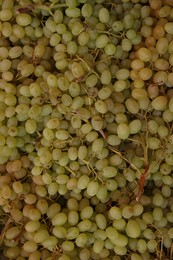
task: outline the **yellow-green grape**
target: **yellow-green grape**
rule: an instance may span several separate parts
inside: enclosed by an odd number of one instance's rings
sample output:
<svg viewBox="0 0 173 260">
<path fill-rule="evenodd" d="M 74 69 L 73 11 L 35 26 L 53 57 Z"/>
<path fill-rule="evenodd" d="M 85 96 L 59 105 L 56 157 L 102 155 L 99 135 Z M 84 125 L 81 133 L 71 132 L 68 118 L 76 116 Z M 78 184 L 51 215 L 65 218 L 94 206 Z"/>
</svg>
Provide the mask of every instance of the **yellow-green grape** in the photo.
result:
<svg viewBox="0 0 173 260">
<path fill-rule="evenodd" d="M 117 134 L 120 139 L 124 139 L 123 140 L 128 138 L 130 133 L 130 131 L 129 126 L 125 123 L 120 123 L 117 127 Z"/>
<path fill-rule="evenodd" d="M 77 187 L 81 190 L 86 189 L 90 181 L 90 180 L 89 176 L 85 175 L 81 175 L 83 176 L 80 176 L 77 183 Z"/>
<path fill-rule="evenodd" d="M 47 230 L 45 229 L 41 229 L 37 230 L 37 231 L 34 236 L 33 240 L 37 243 L 41 243 L 45 241 L 49 236 L 49 234 Z"/>
<path fill-rule="evenodd" d="M 125 230 L 126 222 L 124 218 L 120 218 L 118 219 L 114 219 L 112 224 L 114 228 L 118 231 L 124 231 Z"/>
<path fill-rule="evenodd" d="M 125 230 L 126 230 L 126 234 L 131 238 L 135 238 L 139 237 L 141 232 L 139 224 L 138 225 L 137 221 L 133 220 L 129 220 L 127 223 Z"/>
<path fill-rule="evenodd" d="M 13 226 L 9 228 L 6 232 L 5 237 L 8 239 L 12 240 L 13 239 L 18 235 L 19 235 L 20 231 L 19 227 L 15 226 Z"/>
<path fill-rule="evenodd" d="M 147 244 L 147 248 L 150 253 L 156 252 L 155 251 L 157 247 L 157 241 L 153 239 L 152 239 L 148 241 Z"/>
<path fill-rule="evenodd" d="M 77 238 L 79 234 L 79 229 L 76 227 L 70 227 L 67 231 L 66 237 L 68 240 L 72 240 Z"/>
<path fill-rule="evenodd" d="M 147 62 L 151 60 L 152 56 L 152 52 L 148 49 L 144 47 L 142 47 L 138 50 L 137 54 L 139 59 L 145 62 Z"/>
<path fill-rule="evenodd" d="M 74 243 L 71 241 L 64 241 L 61 246 L 62 246 L 62 249 L 66 252 L 72 252 L 74 249 Z"/>
<path fill-rule="evenodd" d="M 122 214 L 123 218 L 128 219 L 130 219 L 131 218 L 133 214 L 133 210 L 132 206 L 127 205 L 123 207 L 122 210 Z"/>
<path fill-rule="evenodd" d="M 135 99 L 131 98 L 128 98 L 125 102 L 125 104 L 127 108 L 128 111 L 133 114 L 137 114 L 138 113 L 140 108 L 138 103 Z"/>
<path fill-rule="evenodd" d="M 121 247 L 119 248 L 124 247 L 128 244 L 128 238 L 125 236 L 119 233 L 118 236 L 118 238 L 116 242 L 116 246 Z"/>
<path fill-rule="evenodd" d="M 116 72 L 116 76 L 118 80 L 125 80 L 129 78 L 130 73 L 128 69 L 125 68 L 121 68 L 123 69 L 120 69 Z"/>
<path fill-rule="evenodd" d="M 161 141 L 157 138 L 153 137 L 149 137 L 148 140 L 148 145 L 149 149 L 155 150 L 156 149 L 160 148 L 161 144 Z"/>
<path fill-rule="evenodd" d="M 55 248 L 58 242 L 58 240 L 55 236 L 51 236 L 51 234 L 46 240 L 42 242 L 43 247 L 48 249 L 49 251 L 53 251 Z"/>
<path fill-rule="evenodd" d="M 105 166 L 104 168 L 103 166 L 102 172 L 101 172 L 104 177 L 107 178 L 112 178 L 116 176 L 117 174 L 117 169 L 115 167 L 109 166 Z"/>
<path fill-rule="evenodd" d="M 109 42 L 109 38 L 106 34 L 103 34 L 99 35 L 96 39 L 95 44 L 97 48 L 101 49 L 105 47 L 108 43 Z"/>
<path fill-rule="evenodd" d="M 32 232 L 37 231 L 40 227 L 40 222 L 37 220 L 32 220 L 28 222 L 27 223 L 25 226 L 26 231 L 28 232 Z"/>
<path fill-rule="evenodd" d="M 142 258 L 139 254 L 135 253 L 132 253 L 131 256 L 131 260 L 142 260 Z"/>
<path fill-rule="evenodd" d="M 114 84 L 114 89 L 116 92 L 120 92 L 124 90 L 126 87 L 126 81 L 124 80 L 117 80 Z"/>
<path fill-rule="evenodd" d="M 170 34 L 172 35 L 172 32 L 173 22 L 167 22 L 164 27 L 165 31 Z"/>
<path fill-rule="evenodd" d="M 20 250 L 18 246 L 15 246 L 7 248 L 5 252 L 5 256 L 9 258 L 13 259 L 17 258 L 16 259 L 18 258 L 20 254 Z"/>
<path fill-rule="evenodd" d="M 98 182 L 97 182 L 93 180 L 92 180 L 88 183 L 87 190 L 88 195 L 92 197 L 92 196 L 96 195 L 99 189 L 99 185 Z"/>
<path fill-rule="evenodd" d="M 76 245 L 79 247 L 84 248 L 86 245 L 88 241 L 88 237 L 86 233 L 80 233 L 79 235 L 75 240 Z"/>
<path fill-rule="evenodd" d="M 54 226 L 52 232 L 55 237 L 60 238 L 65 238 L 67 234 L 67 231 L 64 227 L 60 226 L 56 226 L 55 228 Z"/>
<path fill-rule="evenodd" d="M 108 215 L 108 217 L 112 220 L 117 219 L 121 219 L 122 218 L 122 214 L 121 209 L 115 206 L 114 206 L 109 210 Z"/>
<path fill-rule="evenodd" d="M 72 72 L 75 78 L 78 78 L 83 77 L 85 72 L 84 71 L 83 67 L 80 63 L 74 62 L 72 64 L 71 70 L 72 68 Z"/>
<path fill-rule="evenodd" d="M 98 227 L 99 228 L 102 230 L 104 230 L 105 229 L 107 225 L 107 221 L 105 216 L 104 215 L 100 213 L 101 214 L 97 214 L 95 217 L 95 220 Z"/>
<path fill-rule="evenodd" d="M 9 185 L 5 184 L 1 189 L 1 194 L 4 199 L 10 199 L 11 195 L 12 195 L 12 191 Z"/>
<path fill-rule="evenodd" d="M 37 250 L 38 246 L 35 241 L 31 240 L 27 241 L 23 244 L 23 249 L 27 252 L 29 253 L 34 252 Z"/>
<path fill-rule="evenodd" d="M 146 90 L 144 89 L 133 89 L 132 92 L 132 97 L 137 100 L 139 100 L 142 99 L 140 100 L 147 98 L 148 95 Z"/>
<path fill-rule="evenodd" d="M 116 244 L 116 241 L 119 235 L 116 229 L 110 226 L 111 227 L 107 227 L 106 230 L 106 232 L 107 236 L 114 245 Z"/>
<path fill-rule="evenodd" d="M 46 213 L 49 218 L 51 218 L 56 214 L 60 212 L 61 208 L 59 204 L 55 203 L 51 204 L 47 211 L 47 213 Z"/>
<path fill-rule="evenodd" d="M 67 219 L 67 215 L 65 213 L 61 212 L 57 213 L 52 219 L 52 224 L 55 226 L 60 225 L 60 226 L 66 223 Z"/>
<path fill-rule="evenodd" d="M 90 220 L 86 219 L 85 219 L 81 221 L 80 221 L 77 226 L 77 228 L 78 228 L 80 232 L 85 232 L 89 230 L 90 230 L 90 229 L 92 226 L 92 222 Z"/>
</svg>

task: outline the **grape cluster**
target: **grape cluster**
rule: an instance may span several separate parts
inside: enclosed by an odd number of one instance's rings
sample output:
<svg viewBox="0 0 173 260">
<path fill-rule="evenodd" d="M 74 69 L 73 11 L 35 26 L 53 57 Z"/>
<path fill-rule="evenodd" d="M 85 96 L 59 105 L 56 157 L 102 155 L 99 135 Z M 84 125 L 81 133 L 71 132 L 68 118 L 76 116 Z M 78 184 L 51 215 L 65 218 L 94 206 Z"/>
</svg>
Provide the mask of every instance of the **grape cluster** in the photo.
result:
<svg viewBox="0 0 173 260">
<path fill-rule="evenodd" d="M 0 0 L 0 217 L 0 243 L 1 259 L 32 260 L 145 260 L 153 259 L 164 260 L 173 259 L 173 129 L 172 125 L 173 117 L 173 0 Z"/>
</svg>

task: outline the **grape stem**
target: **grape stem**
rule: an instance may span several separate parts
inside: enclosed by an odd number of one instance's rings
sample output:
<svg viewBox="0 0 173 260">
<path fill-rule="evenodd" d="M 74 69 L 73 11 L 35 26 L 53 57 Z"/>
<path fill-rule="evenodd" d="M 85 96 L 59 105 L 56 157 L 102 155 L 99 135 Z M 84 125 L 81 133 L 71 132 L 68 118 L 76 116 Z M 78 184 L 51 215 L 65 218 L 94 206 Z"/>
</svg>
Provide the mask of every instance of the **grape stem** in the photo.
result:
<svg viewBox="0 0 173 260">
<path fill-rule="evenodd" d="M 145 170 L 143 174 L 141 176 L 139 182 L 139 188 L 138 192 L 136 196 L 136 201 L 140 201 L 139 200 L 144 190 L 144 186 L 146 179 L 147 178 L 149 173 L 149 168 L 147 163 L 145 166 Z"/>
<path fill-rule="evenodd" d="M 131 166 L 131 168 L 135 169 L 141 176 L 141 171 L 134 165 L 136 164 L 134 164 L 127 159 L 127 158 L 122 155 L 120 151 L 117 150 L 110 146 L 108 146 L 110 150 L 114 152 L 114 153 L 118 155 Z"/>
<path fill-rule="evenodd" d="M 16 237 L 15 236 L 13 240 L 14 242 L 20 240 L 20 239 L 25 231 L 25 228 L 23 227 L 18 235 Z"/>
<path fill-rule="evenodd" d="M 144 189 L 145 182 L 149 174 L 149 170 L 148 153 L 148 130 L 146 129 L 145 141 L 144 139 L 142 143 L 142 144 L 144 152 L 145 169 L 144 173 L 141 176 L 139 182 L 139 187 L 136 197 L 136 201 L 139 201 L 140 198 L 143 193 Z M 147 119 L 145 115 L 146 126 L 147 128 Z M 141 134 L 141 138 L 143 139 L 142 136 Z"/>
<path fill-rule="evenodd" d="M 0 246 L 2 244 L 5 236 L 6 231 L 8 230 L 9 226 L 12 221 L 11 217 L 9 217 L 1 233 L 0 238 Z"/>
<path fill-rule="evenodd" d="M 76 176 L 75 172 L 71 170 L 68 166 L 64 166 L 65 169 L 75 176 Z"/>
</svg>

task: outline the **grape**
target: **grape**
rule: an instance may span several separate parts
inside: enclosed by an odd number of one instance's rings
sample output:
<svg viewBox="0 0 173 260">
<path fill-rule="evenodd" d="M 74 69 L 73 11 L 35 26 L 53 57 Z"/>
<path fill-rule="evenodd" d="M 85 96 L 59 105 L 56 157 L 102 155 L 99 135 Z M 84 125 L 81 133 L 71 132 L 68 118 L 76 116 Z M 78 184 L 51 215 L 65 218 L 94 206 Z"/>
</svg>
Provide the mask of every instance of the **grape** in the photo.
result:
<svg viewBox="0 0 173 260">
<path fill-rule="evenodd" d="M 48 250 L 53 251 L 55 248 L 57 244 L 58 240 L 57 238 L 53 236 L 50 236 L 47 238 L 48 239 L 43 242 L 42 241 L 42 245 L 44 246 L 44 248 L 50 249 Z"/>
<path fill-rule="evenodd" d="M 107 237 L 111 240 L 111 242 L 115 245 L 119 234 L 118 233 L 116 229 L 112 227 L 107 227 L 106 230 Z"/>
<path fill-rule="evenodd" d="M 108 44 L 109 40 L 108 36 L 106 34 L 102 34 L 98 36 L 95 43 L 96 47 L 102 49 L 103 48 Z"/>
<path fill-rule="evenodd" d="M 113 207 L 109 210 L 108 215 L 110 219 L 121 219 L 122 217 L 122 213 L 120 209 L 117 207 L 115 206 Z"/>
<path fill-rule="evenodd" d="M 128 125 L 125 123 L 120 123 L 117 128 L 117 133 L 119 138 L 122 139 L 127 139 L 130 133 Z"/>
<path fill-rule="evenodd" d="M 129 220 L 127 223 L 126 227 L 125 229 L 128 236 L 132 238 L 136 238 L 140 236 L 141 231 L 138 223 L 134 220 Z"/>
<path fill-rule="evenodd" d="M 152 55 L 151 51 L 149 49 L 142 47 L 138 50 L 138 55 L 139 59 L 145 62 L 149 61 L 151 59 Z"/>
</svg>

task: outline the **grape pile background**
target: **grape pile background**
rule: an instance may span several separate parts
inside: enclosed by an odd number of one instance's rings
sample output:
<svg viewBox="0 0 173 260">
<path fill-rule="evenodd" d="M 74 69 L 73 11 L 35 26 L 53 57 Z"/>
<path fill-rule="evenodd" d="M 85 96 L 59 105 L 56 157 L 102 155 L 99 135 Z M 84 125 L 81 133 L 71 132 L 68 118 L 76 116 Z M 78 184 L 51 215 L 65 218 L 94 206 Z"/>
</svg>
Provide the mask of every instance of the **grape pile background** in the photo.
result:
<svg viewBox="0 0 173 260">
<path fill-rule="evenodd" d="M 0 255 L 0 259 L 33 260 L 164 260 L 173 260 L 173 124 L 173 0 L 167 0 L 0 0 Z"/>
</svg>

